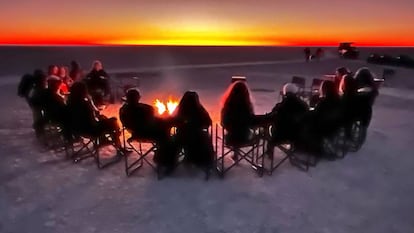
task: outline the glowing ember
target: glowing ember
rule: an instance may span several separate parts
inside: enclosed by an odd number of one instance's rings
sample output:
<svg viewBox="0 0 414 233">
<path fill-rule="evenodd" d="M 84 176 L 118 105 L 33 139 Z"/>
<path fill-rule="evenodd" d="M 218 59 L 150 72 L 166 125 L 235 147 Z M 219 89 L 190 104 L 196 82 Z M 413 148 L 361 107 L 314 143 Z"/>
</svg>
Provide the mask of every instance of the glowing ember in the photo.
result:
<svg viewBox="0 0 414 233">
<path fill-rule="evenodd" d="M 155 107 L 157 108 L 159 116 L 160 115 L 162 115 L 167 111 L 169 115 L 173 114 L 173 113 L 178 105 L 178 101 L 175 101 L 170 99 L 166 104 L 158 99 L 156 99 L 154 103 Z"/>
</svg>

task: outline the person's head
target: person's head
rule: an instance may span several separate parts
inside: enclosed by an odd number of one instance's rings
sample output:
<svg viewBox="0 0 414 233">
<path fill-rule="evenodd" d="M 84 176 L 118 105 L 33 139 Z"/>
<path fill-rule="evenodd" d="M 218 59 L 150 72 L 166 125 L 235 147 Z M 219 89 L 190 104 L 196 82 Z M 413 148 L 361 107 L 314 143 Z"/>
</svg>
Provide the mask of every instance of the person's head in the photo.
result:
<svg viewBox="0 0 414 233">
<path fill-rule="evenodd" d="M 73 101 L 74 100 L 82 100 L 86 98 L 88 98 L 88 92 L 86 84 L 82 82 L 76 82 L 71 86 L 70 91 L 69 99 Z"/>
<path fill-rule="evenodd" d="M 351 74 L 347 74 L 342 77 L 339 87 L 339 93 L 343 95 L 346 94 L 351 94 L 356 91 L 355 81 L 352 75 Z"/>
<path fill-rule="evenodd" d="M 103 66 L 101 61 L 97 60 L 95 60 L 92 65 L 92 70 L 94 70 L 98 71 L 103 69 Z"/>
<path fill-rule="evenodd" d="M 224 108 L 228 106 L 234 106 L 236 105 L 241 106 L 245 106 L 251 110 L 252 111 L 253 111 L 253 107 L 252 103 L 249 89 L 247 85 L 247 82 L 243 81 L 236 81 L 230 85 L 222 99 L 222 107 Z"/>
<path fill-rule="evenodd" d="M 328 98 L 334 98 L 338 96 L 338 93 L 335 87 L 335 83 L 332 81 L 326 80 L 325 82 L 324 80 L 320 88 L 320 93 L 321 97 Z"/>
<path fill-rule="evenodd" d="M 359 88 L 362 87 L 369 87 L 374 88 L 375 86 L 375 80 L 374 82 L 375 77 L 374 75 L 368 68 L 365 67 L 358 69 L 357 72 L 356 71 L 354 78 Z"/>
<path fill-rule="evenodd" d="M 48 74 L 49 76 L 54 75 L 56 75 L 57 77 L 59 70 L 58 66 L 54 65 L 50 65 L 48 68 Z"/>
<path fill-rule="evenodd" d="M 63 79 L 67 77 L 68 75 L 68 68 L 64 66 L 60 66 L 62 67 L 59 67 L 59 71 L 58 76 Z"/>
<path fill-rule="evenodd" d="M 58 93 L 61 85 L 62 83 L 63 82 L 59 79 L 55 78 L 49 78 L 47 81 L 47 88 L 54 93 Z"/>
<path fill-rule="evenodd" d="M 35 69 L 33 73 L 33 75 L 35 78 L 46 77 L 46 76 L 43 70 L 39 69 Z"/>
<path fill-rule="evenodd" d="M 337 68 L 335 73 L 336 77 L 341 78 L 345 75 L 350 74 L 351 72 L 348 68 L 344 67 L 341 67 Z"/>
<path fill-rule="evenodd" d="M 297 95 L 298 91 L 298 89 L 297 85 L 296 85 L 292 83 L 286 83 L 283 87 L 282 91 L 283 95 L 284 96 L 293 95 Z"/>
<path fill-rule="evenodd" d="M 71 64 L 71 68 L 72 70 L 79 69 L 80 69 L 80 67 L 79 63 L 73 60 L 72 62 L 71 60 L 70 66 Z"/>
<path fill-rule="evenodd" d="M 130 88 L 132 89 L 128 89 L 126 93 L 126 103 L 132 105 L 139 103 L 141 96 L 139 90 L 135 88 Z"/>
</svg>

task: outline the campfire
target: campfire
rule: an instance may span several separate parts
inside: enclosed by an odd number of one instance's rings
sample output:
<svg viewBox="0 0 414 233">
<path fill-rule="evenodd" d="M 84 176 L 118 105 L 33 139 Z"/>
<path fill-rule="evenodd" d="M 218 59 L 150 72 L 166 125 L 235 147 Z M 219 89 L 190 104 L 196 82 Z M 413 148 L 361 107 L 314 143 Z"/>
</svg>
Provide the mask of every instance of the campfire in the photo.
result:
<svg viewBox="0 0 414 233">
<path fill-rule="evenodd" d="M 172 100 L 171 98 L 166 102 L 164 102 L 158 99 L 157 98 L 154 102 L 154 106 L 157 108 L 159 116 L 160 115 L 164 115 L 166 114 L 171 115 L 173 114 L 175 110 L 178 105 L 178 101 L 174 100 Z"/>
</svg>

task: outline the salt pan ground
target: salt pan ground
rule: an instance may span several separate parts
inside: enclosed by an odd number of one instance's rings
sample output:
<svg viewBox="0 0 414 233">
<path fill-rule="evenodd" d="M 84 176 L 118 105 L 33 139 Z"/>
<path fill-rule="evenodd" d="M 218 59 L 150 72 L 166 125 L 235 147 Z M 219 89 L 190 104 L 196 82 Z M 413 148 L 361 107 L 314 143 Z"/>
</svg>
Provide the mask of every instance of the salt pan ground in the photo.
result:
<svg viewBox="0 0 414 233">
<path fill-rule="evenodd" d="M 274 233 L 283 232 L 348 233 L 352 232 L 371 233 L 405 233 L 414 232 L 414 178 L 414 123 L 414 71 L 396 67 L 396 74 L 381 90 L 374 109 L 374 114 L 366 143 L 359 152 L 349 154 L 344 159 L 331 162 L 322 162 L 307 172 L 303 172 L 286 163 L 271 176 L 257 177 L 247 164 L 236 167 L 222 180 L 213 176 L 207 183 L 200 172 L 180 168 L 172 177 L 157 181 L 155 174 L 147 167 L 137 172 L 134 176 L 127 178 L 121 163 L 99 171 L 92 160 L 76 164 L 38 146 L 31 128 L 31 113 L 25 102 L 16 96 L 17 79 L 0 79 L 0 157 L 0 232 L 4 233 L 107 232 L 115 233 L 140 232 L 174 233 L 193 232 L 208 233 L 241 232 Z M 257 113 L 269 112 L 278 98 L 278 89 L 294 75 L 304 76 L 309 80 L 334 71 L 336 67 L 345 65 L 354 70 L 367 64 L 361 61 L 347 61 L 331 58 L 319 62 L 285 61 L 246 63 L 238 64 L 152 68 L 159 75 L 141 79 L 141 87 L 145 101 L 150 102 L 161 95 L 172 95 L 178 98 L 187 89 L 199 91 L 201 100 L 216 122 L 218 118 L 220 97 L 227 86 L 232 75 L 246 75 L 251 88 Z M 369 65 L 379 75 L 384 67 Z M 107 111 L 116 112 L 118 106 L 113 106 Z"/>
</svg>

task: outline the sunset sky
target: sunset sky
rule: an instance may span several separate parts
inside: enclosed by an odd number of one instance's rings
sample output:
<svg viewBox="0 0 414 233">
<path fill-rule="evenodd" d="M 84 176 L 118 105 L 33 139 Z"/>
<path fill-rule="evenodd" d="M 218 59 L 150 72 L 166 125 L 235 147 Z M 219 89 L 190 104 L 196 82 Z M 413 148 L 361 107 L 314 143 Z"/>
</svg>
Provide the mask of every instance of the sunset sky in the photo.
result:
<svg viewBox="0 0 414 233">
<path fill-rule="evenodd" d="M 342 1 L 318 0 L 152 0 L 32 0 L 0 1 L 0 44 L 103 44 L 186 45 L 334 45 L 341 41 L 354 41 L 361 45 L 414 46 L 414 0 L 354 0 Z"/>
</svg>

